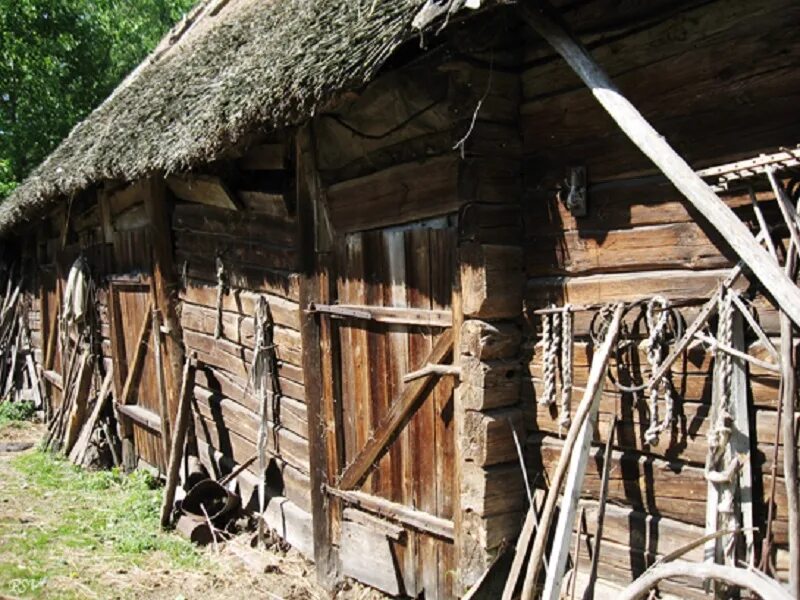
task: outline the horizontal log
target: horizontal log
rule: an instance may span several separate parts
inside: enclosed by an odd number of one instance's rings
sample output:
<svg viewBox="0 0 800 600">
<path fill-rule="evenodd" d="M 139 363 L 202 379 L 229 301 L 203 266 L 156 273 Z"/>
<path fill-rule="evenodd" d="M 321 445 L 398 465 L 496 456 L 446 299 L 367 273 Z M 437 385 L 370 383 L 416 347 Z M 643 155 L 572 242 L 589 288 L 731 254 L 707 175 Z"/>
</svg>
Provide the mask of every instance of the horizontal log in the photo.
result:
<svg viewBox="0 0 800 600">
<path fill-rule="evenodd" d="M 538 235 L 552 235 L 555 227 L 560 232 L 605 232 L 671 224 L 697 223 L 699 213 L 680 196 L 678 192 L 663 179 L 651 182 L 643 181 L 636 185 L 625 186 L 623 182 L 608 182 L 590 188 L 591 200 L 587 215 L 575 217 L 555 193 L 543 191 L 537 188 L 525 190 L 535 198 L 524 207 L 525 236 L 531 241 Z M 746 223 L 757 226 L 753 213 L 749 194 L 739 189 L 720 194 L 721 199 Z M 774 224 L 780 223 L 779 209 L 773 195 L 766 191 L 756 191 L 756 198 L 769 223 Z"/>
<path fill-rule="evenodd" d="M 518 461 L 513 463 L 483 467 L 466 461 L 462 468 L 461 497 L 461 511 L 473 511 L 481 516 L 499 515 L 523 510 L 527 502 L 523 477 Z"/>
<path fill-rule="evenodd" d="M 485 466 L 518 460 L 518 456 L 513 434 L 515 430 L 521 445 L 524 440 L 524 429 L 521 409 L 516 408 L 506 408 L 483 412 L 466 410 L 464 416 L 463 431 L 460 436 L 462 459 L 472 461 L 481 466 Z"/>
<path fill-rule="evenodd" d="M 228 427 L 202 415 L 195 411 L 194 417 L 197 436 L 241 464 L 257 453 L 257 449 L 255 441 Z M 266 449 L 269 457 L 274 457 L 286 462 L 302 472 L 308 474 L 308 442 L 284 429 L 277 429 L 278 441 L 274 440 L 273 431 L 268 427 L 268 443 Z"/>
<path fill-rule="evenodd" d="M 661 295 L 674 302 L 678 302 L 709 298 L 728 273 L 727 269 L 702 271 L 676 270 L 638 272 L 617 274 L 592 275 L 580 277 L 546 277 L 529 279 L 526 291 L 526 305 L 531 308 L 541 308 L 553 303 L 560 305 L 567 303 L 585 305 L 602 304 L 612 302 L 632 302 L 649 299 L 656 295 Z"/>
<path fill-rule="evenodd" d="M 395 166 L 374 174 L 333 185 L 327 191 L 329 216 L 335 229 L 341 232 L 350 232 L 403 223 L 455 212 L 461 204 L 457 192 L 458 157 L 450 155 L 445 157 L 430 159 L 420 163 L 411 163 Z"/>
<path fill-rule="evenodd" d="M 228 293 L 223 295 L 222 301 L 223 315 L 230 313 L 237 315 L 243 315 L 250 318 L 255 314 L 255 309 L 259 296 L 264 295 L 269 303 L 273 319 L 276 325 L 284 326 L 299 332 L 300 316 L 300 309 L 297 302 L 273 295 L 261 294 L 252 291 L 239 289 L 230 289 Z M 180 298 L 185 305 L 191 304 L 216 311 L 216 302 L 217 290 L 216 285 L 202 280 L 188 279 L 187 287 L 180 292 Z"/>
<path fill-rule="evenodd" d="M 203 361 L 223 368 L 229 372 L 246 379 L 249 375 L 253 357 L 253 351 L 245 346 L 225 339 L 215 339 L 212 335 L 186 330 L 184 334 L 184 342 L 188 348 L 196 351 L 204 357 Z M 302 367 L 280 357 L 277 362 L 279 376 L 283 379 L 290 379 L 298 383 L 303 384 L 303 372 Z M 291 352 L 285 352 L 286 357 L 295 359 Z"/>
<path fill-rule="evenodd" d="M 258 412 L 233 400 L 197 384 L 194 389 L 195 399 L 199 409 L 206 418 L 219 419 L 224 422 L 230 422 L 233 429 L 251 441 L 257 441 L 257 433 L 260 420 Z M 300 438 L 307 440 L 308 436 L 306 406 L 289 398 L 278 397 L 276 404 L 268 396 L 266 409 L 268 422 L 275 431 L 285 430 Z M 292 438 L 292 442 L 297 441 Z"/>
<path fill-rule="evenodd" d="M 473 410 L 480 410 L 504 407 L 516 404 L 520 398 L 521 373 L 522 367 L 518 361 L 513 359 L 507 360 L 481 361 L 471 357 L 462 356 L 461 365 L 461 383 L 459 387 L 459 392 L 463 408 Z"/>
<path fill-rule="evenodd" d="M 342 499 L 347 503 L 378 515 L 394 520 L 415 530 L 448 540 L 453 540 L 455 535 L 453 522 L 431 514 L 363 492 L 348 490 L 340 490 L 329 486 L 325 488 L 329 495 Z"/>
<path fill-rule="evenodd" d="M 526 273 L 537 276 L 565 274 L 574 276 L 601 273 L 687 269 L 698 270 L 728 267 L 735 263 L 718 249 L 725 246 L 713 241 L 698 224 L 692 223 L 673 224 L 645 226 L 629 229 L 606 231 L 595 231 L 583 229 L 577 232 L 549 233 L 537 236 L 526 245 Z"/>
<path fill-rule="evenodd" d="M 222 339 L 250 350 L 255 347 L 255 324 L 253 318 L 234 313 L 222 312 Z M 184 303 L 181 315 L 181 326 L 186 330 L 207 335 L 214 335 L 217 323 L 217 312 L 213 309 Z M 302 344 L 299 332 L 280 326 L 275 326 L 273 330 L 273 339 L 277 359 L 297 365 L 302 365 Z M 239 353 L 238 349 L 233 352 Z"/>
<path fill-rule="evenodd" d="M 251 264 L 279 270 L 292 271 L 299 269 L 299 258 L 297 250 L 290 246 L 271 244 L 269 239 L 254 240 L 230 238 L 210 235 L 204 235 L 200 232 L 185 231 L 175 236 L 175 246 L 178 251 L 189 256 L 195 255 L 204 256 L 221 256 L 225 262 L 231 261 L 237 264 Z"/>
<path fill-rule="evenodd" d="M 173 228 L 176 233 L 183 232 L 202 232 L 207 235 L 212 234 L 222 238 L 260 241 L 268 238 L 272 244 L 293 247 L 297 240 L 297 231 L 295 225 L 263 215 L 244 211 L 234 212 L 217 208 L 191 204 L 179 205 L 174 206 L 173 217 Z"/>
<path fill-rule="evenodd" d="M 239 210 L 240 204 L 220 177 L 201 174 L 177 174 L 167 177 L 166 182 L 171 192 L 178 198 L 185 201 L 231 210 Z"/>
<path fill-rule="evenodd" d="M 227 283 L 230 288 L 237 288 L 276 295 L 296 302 L 299 298 L 299 275 L 291 272 L 265 268 L 250 264 L 227 262 L 223 256 L 223 262 L 226 272 Z M 186 274 L 190 277 L 213 285 L 217 285 L 217 275 L 215 259 L 206 255 L 188 254 L 178 248 L 175 254 L 176 263 L 180 265 L 186 264 Z"/>
<path fill-rule="evenodd" d="M 283 194 L 246 190 L 238 190 L 237 193 L 238 200 L 248 212 L 267 216 L 279 222 L 284 222 L 288 225 L 294 223 L 294 215 L 292 214 L 286 198 Z"/>
<path fill-rule="evenodd" d="M 488 245 L 471 243 L 462 245 L 459 249 L 460 273 L 464 316 L 483 319 L 514 318 L 520 314 L 522 307 L 522 295 L 524 280 L 522 269 L 523 254 L 521 248 L 514 246 Z"/>
<path fill-rule="evenodd" d="M 460 354 L 480 360 L 506 359 L 516 357 L 519 351 L 522 338 L 522 332 L 516 323 L 492 322 L 487 322 L 474 319 L 469 319 L 464 322 L 461 328 L 460 343 Z"/>
</svg>

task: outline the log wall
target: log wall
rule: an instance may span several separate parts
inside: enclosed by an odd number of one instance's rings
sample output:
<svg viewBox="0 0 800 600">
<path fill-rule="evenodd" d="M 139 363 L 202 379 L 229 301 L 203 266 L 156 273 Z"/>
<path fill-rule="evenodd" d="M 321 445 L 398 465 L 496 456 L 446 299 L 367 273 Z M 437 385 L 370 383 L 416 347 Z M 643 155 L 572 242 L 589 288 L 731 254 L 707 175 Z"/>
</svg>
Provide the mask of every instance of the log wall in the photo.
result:
<svg viewBox="0 0 800 600">
<path fill-rule="evenodd" d="M 308 414 L 302 346 L 299 273 L 301 257 L 296 209 L 291 186 L 291 145 L 279 139 L 265 139 L 216 175 L 186 175 L 180 182 L 169 180 L 170 189 L 178 197 L 172 215 L 176 267 L 182 274 L 180 295 L 180 320 L 186 352 L 197 354 L 198 362 L 194 393 L 194 427 L 200 459 L 212 472 L 226 472 L 257 454 L 260 408 L 252 389 L 251 372 L 255 342 L 255 312 L 259 296 L 267 299 L 274 322 L 274 337 L 280 395 L 267 397 L 268 501 L 281 509 L 267 513 L 267 522 L 308 556 L 313 556 Z M 244 502 L 257 509 L 258 462 L 239 477 Z M 218 276 L 218 263 L 222 266 L 221 280 Z"/>
<path fill-rule="evenodd" d="M 532 476 L 553 470 L 559 455 L 559 416 L 557 408 L 537 405 L 542 390 L 541 319 L 531 312 L 549 305 L 644 301 L 658 295 L 689 305 L 679 311 L 689 324 L 735 261 L 729 249 L 673 188 L 657 178 L 654 169 L 625 137 L 568 67 L 532 35 L 526 50 L 521 117 L 524 154 L 526 310 L 527 326 L 523 357 L 528 366 L 522 390 Z M 599 26 L 596 12 L 602 1 L 568 8 L 564 18 L 582 34 L 595 57 L 648 120 L 697 168 L 798 143 L 800 129 L 786 111 L 800 99 L 800 80 L 790 72 L 800 53 L 800 44 L 785 32 L 786 21 L 797 23 L 800 13 L 795 3 L 779 2 L 764 5 L 735 1 L 653 6 L 651 14 L 633 24 L 610 16 Z M 605 531 L 599 576 L 619 585 L 634 579 L 658 556 L 680 545 L 679 538 L 704 526 L 706 487 L 703 470 L 707 448 L 713 357 L 698 347 L 673 367 L 672 380 L 677 396 L 677 425 L 653 446 L 643 442 L 649 414 L 645 400 L 620 391 L 607 381 L 602 395 L 596 445 L 606 441 L 614 415 L 618 416 L 609 500 L 628 511 L 629 534 Z M 748 379 L 754 453 L 755 522 L 763 534 L 769 489 L 779 381 L 777 375 L 750 366 Z M 587 216 L 575 218 L 558 198 L 571 167 L 587 167 L 589 184 Z M 591 358 L 590 313 L 575 314 L 575 387 L 585 385 Z M 757 197 L 780 248 L 786 244 L 780 216 L 765 177 L 756 183 Z M 758 231 L 747 189 L 733 189 L 722 197 L 743 220 Z M 603 450 L 595 446 L 582 493 L 585 499 L 597 501 Z M 753 309 L 768 335 L 778 336 L 778 316 L 766 297 L 754 295 Z M 781 478 L 777 487 L 776 543 L 786 544 L 785 487 Z M 644 546 L 637 540 L 654 529 L 646 524 L 654 520 L 671 524 L 652 545 Z M 749 353 L 763 358 L 766 353 L 753 335 L 748 334 Z M 634 338 L 647 336 L 631 317 L 628 324 Z M 634 362 L 646 366 L 646 347 L 641 343 Z M 611 373 L 626 380 L 617 363 L 612 360 Z M 572 395 L 572 412 L 583 394 L 577 388 Z M 738 287 L 744 291 L 749 285 L 743 278 Z"/>
</svg>

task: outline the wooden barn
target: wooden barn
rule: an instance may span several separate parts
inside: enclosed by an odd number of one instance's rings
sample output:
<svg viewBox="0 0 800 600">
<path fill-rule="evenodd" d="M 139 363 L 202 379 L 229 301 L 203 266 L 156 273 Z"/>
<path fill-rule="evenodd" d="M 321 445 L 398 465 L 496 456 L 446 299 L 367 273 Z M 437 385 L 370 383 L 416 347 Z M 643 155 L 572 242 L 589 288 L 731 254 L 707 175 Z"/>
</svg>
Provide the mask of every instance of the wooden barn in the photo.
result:
<svg viewBox="0 0 800 600">
<path fill-rule="evenodd" d="M 34 397 L 50 420 L 50 441 L 81 463 L 90 439 L 106 438 L 122 466 L 152 468 L 168 477 L 191 456 L 215 479 L 236 469 L 235 490 L 266 525 L 315 562 L 319 581 L 330 586 L 348 576 L 395 596 L 420 598 L 489 597 L 608 597 L 631 585 L 658 584 L 663 597 L 727 597 L 734 583 L 777 598 L 800 590 L 794 335 L 800 319 L 800 291 L 795 284 L 800 225 L 797 214 L 800 126 L 800 4 L 790 0 L 699 0 L 508 2 L 489 0 L 207 0 L 201 3 L 0 207 L 4 268 L 9 276 L 0 325 L 19 329 L 16 343 L 2 336 L 2 372 L 18 397 Z"/>
</svg>

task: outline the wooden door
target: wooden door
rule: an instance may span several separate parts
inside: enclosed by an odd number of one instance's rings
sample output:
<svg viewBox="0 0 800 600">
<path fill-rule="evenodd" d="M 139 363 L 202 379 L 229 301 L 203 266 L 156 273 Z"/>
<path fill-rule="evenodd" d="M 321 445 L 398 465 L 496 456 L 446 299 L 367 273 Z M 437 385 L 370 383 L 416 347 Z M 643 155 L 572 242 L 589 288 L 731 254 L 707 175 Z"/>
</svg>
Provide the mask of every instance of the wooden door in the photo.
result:
<svg viewBox="0 0 800 600">
<path fill-rule="evenodd" d="M 166 465 L 161 440 L 160 404 L 156 373 L 153 330 L 152 325 L 152 302 L 153 294 L 149 275 L 138 275 L 125 278 L 118 277 L 111 280 L 109 286 L 109 299 L 111 319 L 111 340 L 114 357 L 114 375 L 115 397 L 124 437 L 133 442 L 132 449 L 135 457 L 164 472 Z M 126 385 L 131 390 L 124 405 L 118 404 L 125 402 L 123 395 Z M 140 356 L 141 365 L 136 367 L 138 352 Z"/>
<path fill-rule="evenodd" d="M 420 314 L 430 311 L 449 311 L 455 274 L 455 232 L 446 218 L 415 226 L 349 234 L 337 250 L 338 304 L 419 309 Z M 408 324 L 386 323 L 352 317 L 341 321 L 337 329 L 341 364 L 342 432 L 344 466 L 350 464 L 372 436 L 404 389 L 403 376 L 412 371 L 421 368 L 443 328 Z M 455 439 L 453 417 L 453 377 L 443 377 L 431 385 L 410 420 L 400 430 L 359 491 L 447 520 L 453 518 Z M 440 598 L 452 596 L 455 554 L 452 541 L 406 526 L 403 536 L 388 536 L 391 553 L 383 563 L 394 562 L 401 589 L 393 590 L 389 582 L 383 591 L 416 597 Z M 378 551 L 374 556 L 362 556 L 363 577 L 376 574 L 386 564 L 370 566 L 369 560 L 381 561 Z M 348 544 L 356 543 L 357 534 L 349 538 L 346 513 L 341 538 L 343 563 L 347 563 Z M 351 565 L 342 564 L 346 573 Z"/>
</svg>

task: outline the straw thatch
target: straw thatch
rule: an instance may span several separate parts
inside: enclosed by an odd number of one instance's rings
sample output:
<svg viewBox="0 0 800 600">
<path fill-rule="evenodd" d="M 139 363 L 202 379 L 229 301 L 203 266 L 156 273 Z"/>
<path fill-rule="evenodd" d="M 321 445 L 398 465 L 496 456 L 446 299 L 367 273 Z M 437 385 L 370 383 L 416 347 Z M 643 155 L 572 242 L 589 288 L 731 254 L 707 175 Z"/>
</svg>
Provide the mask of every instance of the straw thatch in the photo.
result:
<svg viewBox="0 0 800 600">
<path fill-rule="evenodd" d="M 173 172 L 215 159 L 256 127 L 278 127 L 303 121 L 339 91 L 361 86 L 371 77 L 398 45 L 412 37 L 411 21 L 425 0 L 234 0 L 221 4 L 205 13 L 180 43 L 148 61 L 68 136 L 32 174 L 0 207 L 0 234 L 41 215 L 58 200 L 77 193 L 102 180 L 133 180 L 154 172 Z"/>
</svg>

